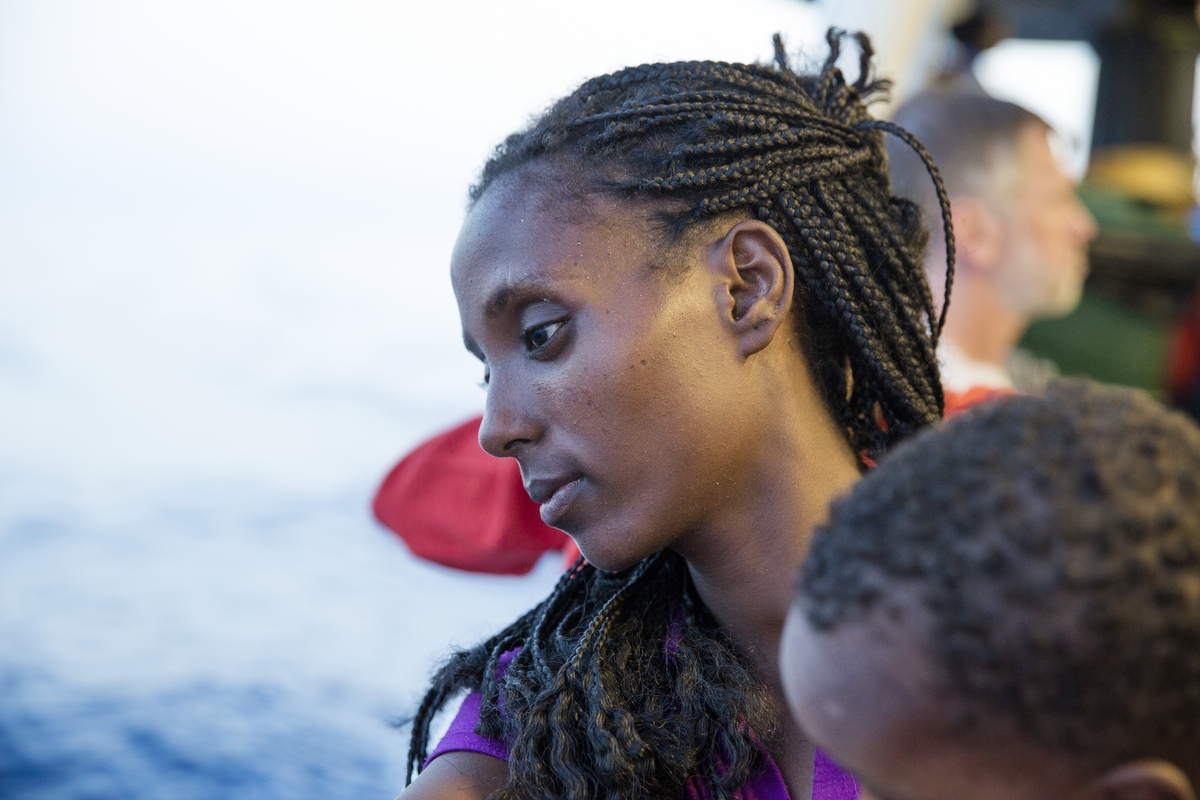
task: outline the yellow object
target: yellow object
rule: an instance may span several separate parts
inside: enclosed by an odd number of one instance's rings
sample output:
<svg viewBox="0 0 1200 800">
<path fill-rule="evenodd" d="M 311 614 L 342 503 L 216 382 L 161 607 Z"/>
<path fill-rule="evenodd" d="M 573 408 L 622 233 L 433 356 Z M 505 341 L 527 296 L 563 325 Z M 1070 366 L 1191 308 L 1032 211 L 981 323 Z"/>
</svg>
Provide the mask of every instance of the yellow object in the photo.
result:
<svg viewBox="0 0 1200 800">
<path fill-rule="evenodd" d="M 1182 215 L 1196 204 L 1194 181 L 1196 164 L 1193 158 L 1161 145 L 1144 144 L 1115 146 L 1094 151 L 1084 185 L 1119 193 L 1140 201 L 1158 206 L 1171 215 Z"/>
</svg>

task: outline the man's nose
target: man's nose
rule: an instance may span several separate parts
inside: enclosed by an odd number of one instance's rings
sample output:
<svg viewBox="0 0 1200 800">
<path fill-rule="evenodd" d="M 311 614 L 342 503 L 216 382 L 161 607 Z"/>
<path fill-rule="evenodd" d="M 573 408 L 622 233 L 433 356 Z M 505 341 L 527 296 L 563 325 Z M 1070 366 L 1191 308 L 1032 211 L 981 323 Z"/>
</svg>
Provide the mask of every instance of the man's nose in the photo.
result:
<svg viewBox="0 0 1200 800">
<path fill-rule="evenodd" d="M 1076 199 L 1075 204 L 1076 208 L 1075 213 L 1076 218 L 1075 227 L 1076 232 L 1080 240 L 1086 243 L 1095 239 L 1098 234 L 1098 225 L 1093 215 L 1082 202 Z"/>
<path fill-rule="evenodd" d="M 514 381 L 507 380 L 493 371 L 488 388 L 483 419 L 479 431 L 479 441 L 482 448 L 494 457 L 516 457 L 522 445 L 536 442 L 541 437 L 541 428 L 531 413 L 534 409 L 527 392 Z"/>
</svg>

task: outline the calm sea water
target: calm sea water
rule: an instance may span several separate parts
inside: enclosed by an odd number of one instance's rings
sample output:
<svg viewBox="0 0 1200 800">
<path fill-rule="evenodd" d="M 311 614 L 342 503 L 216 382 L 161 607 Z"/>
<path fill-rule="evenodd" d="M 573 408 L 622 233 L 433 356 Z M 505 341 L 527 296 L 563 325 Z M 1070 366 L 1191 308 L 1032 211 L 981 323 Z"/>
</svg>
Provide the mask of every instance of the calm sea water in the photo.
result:
<svg viewBox="0 0 1200 800">
<path fill-rule="evenodd" d="M 531 577 L 517 579 L 466 576 L 415 562 L 397 542 L 367 519 L 362 503 L 299 504 L 240 491 L 223 498 L 217 493 L 114 526 L 74 516 L 8 512 L 0 528 L 0 796 L 8 800 L 80 800 L 172 798 L 247 800 L 262 798 L 391 798 L 402 788 L 406 735 L 391 724 L 411 710 L 433 665 L 451 643 L 465 644 L 494 629 L 540 597 L 557 576 L 558 560 L 550 557 Z"/>
</svg>

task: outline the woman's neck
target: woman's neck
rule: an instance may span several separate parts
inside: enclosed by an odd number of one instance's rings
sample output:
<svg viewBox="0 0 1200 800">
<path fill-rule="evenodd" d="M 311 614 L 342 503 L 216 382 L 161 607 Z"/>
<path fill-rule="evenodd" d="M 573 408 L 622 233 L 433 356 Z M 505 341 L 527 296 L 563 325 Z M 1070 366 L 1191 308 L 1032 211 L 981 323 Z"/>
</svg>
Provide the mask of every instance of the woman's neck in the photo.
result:
<svg viewBox="0 0 1200 800">
<path fill-rule="evenodd" d="M 675 548 L 687 561 L 698 593 L 723 629 L 748 653 L 771 689 L 780 690 L 777 664 L 778 646 L 786 613 L 793 597 L 795 576 L 807 552 L 814 527 L 826 517 L 830 503 L 860 476 L 857 460 L 841 432 L 818 404 L 821 413 L 804 412 L 803 403 L 790 414 L 780 414 L 776 428 L 765 436 L 756 470 L 739 482 L 739 494 L 752 500 L 732 505 L 705 530 L 678 543 Z"/>
<path fill-rule="evenodd" d="M 812 405 L 803 401 L 766 436 L 757 470 L 739 482 L 739 495 L 752 500 L 731 506 L 722 518 L 678 544 L 675 549 L 686 559 L 697 591 L 722 628 L 750 658 L 781 710 L 781 736 L 771 745 L 771 752 L 793 799 L 810 800 L 812 792 L 814 748 L 787 712 L 778 664 L 779 645 L 785 617 L 793 595 L 796 574 L 807 552 L 814 527 L 826 517 L 830 503 L 859 477 L 858 462 L 842 434 L 824 412 L 820 399 L 811 396 Z"/>
</svg>

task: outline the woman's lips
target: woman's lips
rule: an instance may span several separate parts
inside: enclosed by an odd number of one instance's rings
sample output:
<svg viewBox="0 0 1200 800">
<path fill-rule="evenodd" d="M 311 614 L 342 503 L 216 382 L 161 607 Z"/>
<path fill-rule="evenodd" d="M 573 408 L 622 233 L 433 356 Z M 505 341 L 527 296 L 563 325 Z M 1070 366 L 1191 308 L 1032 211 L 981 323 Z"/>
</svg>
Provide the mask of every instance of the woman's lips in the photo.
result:
<svg viewBox="0 0 1200 800">
<path fill-rule="evenodd" d="M 544 523 L 549 526 L 554 526 L 564 515 L 577 494 L 583 478 L 576 478 L 557 488 L 553 493 L 540 507 L 540 514 Z"/>
</svg>

